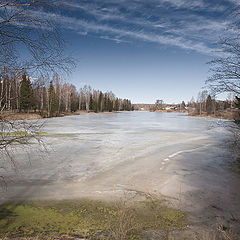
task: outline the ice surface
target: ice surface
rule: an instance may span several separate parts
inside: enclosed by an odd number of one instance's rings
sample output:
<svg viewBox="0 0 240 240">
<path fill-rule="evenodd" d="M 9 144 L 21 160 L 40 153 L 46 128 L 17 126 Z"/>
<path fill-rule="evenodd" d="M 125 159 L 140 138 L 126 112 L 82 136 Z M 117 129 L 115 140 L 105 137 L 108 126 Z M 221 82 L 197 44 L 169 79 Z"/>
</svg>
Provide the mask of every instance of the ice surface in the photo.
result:
<svg viewBox="0 0 240 240">
<path fill-rule="evenodd" d="M 130 112 L 121 112 L 123 113 L 103 114 L 84 114 L 60 118 L 52 118 L 46 120 L 42 131 L 48 133 L 42 138 L 47 147 L 48 152 L 45 154 L 35 151 L 38 146 L 33 146 L 31 151 L 27 153 L 31 162 L 28 161 L 26 153 L 23 151 L 16 156 L 19 170 L 17 175 L 13 172 L 9 172 L 12 178 L 17 178 L 25 181 L 38 180 L 45 180 L 54 181 L 63 180 L 82 181 L 98 173 L 112 168 L 118 164 L 124 162 L 133 161 L 138 158 L 154 156 L 164 163 L 171 158 L 183 152 L 194 151 L 195 148 L 203 146 L 210 141 L 214 141 L 224 135 L 220 126 L 213 128 L 219 120 L 208 118 L 198 118 L 183 116 L 183 114 L 175 113 Z"/>
<path fill-rule="evenodd" d="M 225 145 L 229 132 L 218 123 L 230 123 L 217 119 L 209 118 L 191 117 L 178 113 L 126 112 L 108 114 L 82 114 L 78 116 L 73 116 L 47 119 L 42 131 L 47 133 L 43 138 L 43 142 L 48 146 L 46 151 L 40 153 L 38 144 L 32 145 L 30 150 L 16 152 L 15 158 L 17 161 L 18 173 L 7 169 L 6 176 L 12 180 L 8 185 L 8 191 L 2 195 L 1 201 L 35 199 L 70 199 L 83 197 L 112 198 L 118 199 L 126 196 L 141 192 L 159 194 L 168 198 L 175 207 L 184 209 L 192 222 L 205 223 L 216 224 L 216 216 L 222 217 L 229 222 L 232 218 L 229 213 L 234 213 L 234 217 L 240 217 L 239 205 L 240 197 L 239 187 L 240 181 L 239 175 L 235 175 L 229 168 L 228 160 L 233 159 Z"/>
</svg>

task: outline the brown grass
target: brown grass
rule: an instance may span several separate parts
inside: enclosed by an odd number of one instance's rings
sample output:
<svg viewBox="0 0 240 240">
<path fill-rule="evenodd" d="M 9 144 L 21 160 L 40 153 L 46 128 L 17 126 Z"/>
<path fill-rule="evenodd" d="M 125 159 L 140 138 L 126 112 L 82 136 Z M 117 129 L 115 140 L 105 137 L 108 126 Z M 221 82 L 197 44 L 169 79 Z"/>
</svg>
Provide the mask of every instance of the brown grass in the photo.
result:
<svg viewBox="0 0 240 240">
<path fill-rule="evenodd" d="M 36 113 L 21 113 L 9 111 L 5 111 L 1 113 L 1 117 L 6 120 L 19 120 L 36 119 L 40 119 L 42 118 L 40 114 Z"/>
<path fill-rule="evenodd" d="M 36 112 L 38 113 L 33 112 L 27 113 L 21 112 L 23 113 L 9 111 L 5 111 L 1 113 L 1 118 L 5 119 L 6 120 L 27 120 L 36 119 L 47 118 L 47 112 L 41 112 L 43 113 Z M 96 113 L 92 111 L 80 110 L 75 112 L 70 112 L 62 113 L 57 117 L 72 116 L 82 114 L 87 114 L 92 113 L 90 114 L 94 114 Z M 105 114 L 110 114 L 117 113 L 114 111 L 112 112 L 100 112 L 98 113 Z"/>
<path fill-rule="evenodd" d="M 200 115 L 201 114 L 197 114 L 193 112 L 191 112 L 187 115 L 189 116 L 200 117 L 202 117 L 217 118 L 229 120 L 233 120 L 234 118 L 234 113 L 232 112 L 220 112 L 214 115 L 215 114 L 211 114 L 209 115 L 205 113 L 204 113 Z"/>
<path fill-rule="evenodd" d="M 74 237 L 66 236 L 62 236 L 60 237 L 23 237 L 11 238 L 5 237 L 7 238 L 0 238 L 0 240 L 74 240 L 78 238 Z"/>
</svg>

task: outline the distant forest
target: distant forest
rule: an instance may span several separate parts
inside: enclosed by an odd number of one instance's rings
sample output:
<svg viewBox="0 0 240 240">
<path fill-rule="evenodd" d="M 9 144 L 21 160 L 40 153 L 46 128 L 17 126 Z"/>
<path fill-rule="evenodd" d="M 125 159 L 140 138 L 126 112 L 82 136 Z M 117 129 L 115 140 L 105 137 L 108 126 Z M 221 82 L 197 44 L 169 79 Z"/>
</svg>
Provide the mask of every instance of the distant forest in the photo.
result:
<svg viewBox="0 0 240 240">
<path fill-rule="evenodd" d="M 43 76 L 38 79 L 34 79 L 30 77 L 24 72 L 22 75 L 18 76 L 14 74 L 9 75 L 5 74 L 0 76 L 0 103 L 1 111 L 5 110 L 19 112 L 38 112 L 44 117 L 52 117 L 61 115 L 61 113 L 74 112 L 81 110 L 97 112 L 101 112 L 108 111 L 106 112 L 119 111 L 129 111 L 134 110 L 130 100 L 117 98 L 112 92 L 104 92 L 92 89 L 89 85 L 77 90 L 73 84 L 65 83 L 57 73 L 53 75 L 52 79 Z"/>
<path fill-rule="evenodd" d="M 196 101 L 193 96 L 190 101 L 186 103 L 183 101 L 177 104 L 168 104 L 161 100 L 156 100 L 155 104 L 133 104 L 135 110 L 145 110 L 154 112 L 155 111 L 160 111 L 175 112 L 173 111 L 187 112 L 191 115 L 196 116 L 209 116 L 228 119 L 233 119 L 237 122 L 240 122 L 239 105 L 240 107 L 240 98 L 236 97 L 235 94 L 229 94 L 226 100 L 218 100 L 213 96 L 206 90 L 199 92 Z"/>
</svg>

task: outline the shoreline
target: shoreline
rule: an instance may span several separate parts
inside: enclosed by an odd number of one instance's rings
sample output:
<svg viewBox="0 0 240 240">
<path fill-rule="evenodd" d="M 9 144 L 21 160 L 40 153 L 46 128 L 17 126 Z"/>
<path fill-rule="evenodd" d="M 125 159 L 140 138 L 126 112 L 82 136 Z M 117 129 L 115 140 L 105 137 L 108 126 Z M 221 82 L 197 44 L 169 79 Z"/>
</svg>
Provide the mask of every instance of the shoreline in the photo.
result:
<svg viewBox="0 0 240 240">
<path fill-rule="evenodd" d="M 4 111 L 0 116 L 2 116 L 2 119 L 7 120 L 27 120 L 40 119 L 49 118 L 47 117 L 42 117 L 40 113 L 30 112 L 31 113 L 26 113 L 14 112 Z M 207 118 L 213 118 L 229 120 L 234 120 L 233 114 L 230 115 L 232 116 L 226 115 L 228 116 L 222 115 L 218 116 L 211 114 L 212 115 L 202 114 L 197 114 L 186 111 L 182 111 L 164 110 L 157 110 L 155 111 L 148 111 L 151 112 L 156 112 L 165 113 L 175 113 L 184 114 L 184 116 L 194 117 Z M 62 113 L 58 116 L 51 117 L 53 118 L 55 117 L 57 118 L 59 117 L 72 116 L 83 114 L 113 114 L 121 112 L 125 112 L 123 111 L 101 112 L 97 112 L 82 110 L 77 110 L 79 111 L 68 113 Z M 136 111 L 142 112 L 142 110 L 134 110 L 134 111 L 138 112 Z"/>
<path fill-rule="evenodd" d="M 203 114 L 199 115 L 201 114 L 188 113 L 186 116 L 194 117 L 209 118 L 223 119 L 226 120 L 234 120 L 233 116 L 229 117 L 231 116 L 218 116 L 211 114 L 212 115 Z"/>
<path fill-rule="evenodd" d="M 11 112 L 6 112 L 6 111 L 2 113 L 1 114 L 2 119 L 7 120 L 27 120 L 40 119 L 44 119 L 49 117 L 42 117 L 40 113 L 31 112 L 29 113 Z M 117 113 L 122 111 L 102 112 L 97 112 L 82 110 L 79 111 L 66 113 L 62 113 L 58 116 L 51 117 L 51 118 L 55 118 L 69 116 L 73 116 L 83 114 L 112 114 Z"/>
<path fill-rule="evenodd" d="M 182 233 L 187 227 L 187 219 L 185 214 L 180 210 L 173 208 L 161 200 L 153 196 L 141 196 L 141 201 L 135 201 L 127 199 L 122 199 L 115 201 L 109 201 L 95 200 L 87 198 L 63 200 L 42 200 L 19 202 L 20 203 L 13 202 L 0 206 L 2 212 L 10 212 L 15 216 L 5 216 L 0 219 L 0 237 L 9 237 L 3 239 L 15 239 L 14 236 L 23 237 L 35 236 L 40 235 L 44 239 L 63 239 L 60 237 L 75 239 L 103 239 L 102 236 L 112 239 L 116 236 L 120 239 L 125 239 L 121 235 L 136 237 L 133 239 L 138 239 L 143 235 L 152 235 L 153 230 L 160 236 L 165 238 L 168 234 L 172 235 L 178 232 Z M 4 223 L 7 223 L 7 227 L 5 227 Z"/>
<path fill-rule="evenodd" d="M 185 116 L 196 117 L 209 118 L 213 118 L 229 120 L 234 120 L 234 115 L 233 117 L 234 112 L 229 112 L 223 113 L 219 115 L 209 114 L 209 115 L 205 113 L 201 114 L 196 114 L 192 112 L 185 111 L 166 110 L 157 110 L 155 111 L 148 111 L 151 112 L 156 112 L 173 113 L 185 113 L 184 117 Z"/>
</svg>

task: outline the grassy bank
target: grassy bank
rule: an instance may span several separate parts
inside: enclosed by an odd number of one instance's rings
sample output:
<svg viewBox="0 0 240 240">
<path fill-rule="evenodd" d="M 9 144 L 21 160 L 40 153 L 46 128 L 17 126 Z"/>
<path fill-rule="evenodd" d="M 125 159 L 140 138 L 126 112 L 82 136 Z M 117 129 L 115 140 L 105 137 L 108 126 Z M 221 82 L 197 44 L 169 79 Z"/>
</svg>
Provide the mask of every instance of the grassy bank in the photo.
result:
<svg viewBox="0 0 240 240">
<path fill-rule="evenodd" d="M 38 119 L 47 118 L 47 113 L 43 112 L 45 113 L 35 112 L 27 113 L 21 112 L 23 113 L 8 111 L 3 111 L 1 114 L 1 118 L 7 120 L 25 120 Z M 75 112 L 68 112 L 62 113 L 58 116 L 56 117 L 72 116 L 81 114 L 92 113 L 96 113 L 92 111 L 80 110 L 79 110 Z M 104 114 L 108 114 L 117 113 L 114 111 L 110 112 L 97 112 L 100 113 Z"/>
<path fill-rule="evenodd" d="M 1 112 L 1 113 L 0 117 L 5 120 L 21 120 L 36 119 L 40 119 L 43 117 L 39 114 L 41 113 L 33 113 L 35 112 L 29 113 L 25 113 L 21 112 L 23 113 L 8 111 L 5 111 Z"/>
<path fill-rule="evenodd" d="M 234 112 L 220 112 L 216 114 L 210 114 L 204 113 L 200 115 L 201 114 L 197 114 L 193 112 L 189 112 L 187 116 L 199 117 L 203 117 L 216 118 L 230 120 L 234 120 Z"/>
<path fill-rule="evenodd" d="M 113 240 L 134 239 L 140 239 L 144 231 L 159 231 L 163 234 L 167 234 L 171 231 L 176 230 L 182 230 L 186 228 L 186 218 L 184 213 L 178 210 L 167 207 L 162 201 L 156 200 L 152 200 L 133 202 L 105 202 L 93 200 L 82 199 L 80 200 L 49 201 L 38 201 L 21 204 L 8 204 L 0 206 L 0 237 L 32 237 L 36 236 L 45 237 L 53 237 L 66 235 L 69 236 L 76 236 L 81 238 L 94 239 L 109 239 Z"/>
</svg>

